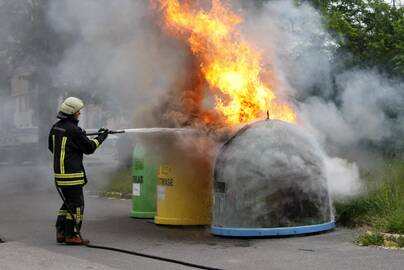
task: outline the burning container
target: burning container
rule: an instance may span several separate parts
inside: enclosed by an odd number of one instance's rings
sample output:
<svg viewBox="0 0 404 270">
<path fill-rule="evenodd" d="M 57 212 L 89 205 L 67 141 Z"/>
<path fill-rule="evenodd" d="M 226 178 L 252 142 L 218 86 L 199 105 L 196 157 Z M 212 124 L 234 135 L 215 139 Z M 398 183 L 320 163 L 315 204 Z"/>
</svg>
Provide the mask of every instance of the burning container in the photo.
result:
<svg viewBox="0 0 404 270">
<path fill-rule="evenodd" d="M 329 230 L 335 227 L 334 218 L 331 211 L 331 206 L 322 154 L 317 144 L 298 127 L 281 121 L 260 121 L 243 128 L 222 147 L 216 161 L 214 172 L 214 199 L 213 220 L 211 230 L 213 234 L 227 236 L 246 237 L 303 234 Z"/>
<path fill-rule="evenodd" d="M 159 146 L 158 155 L 161 160 L 159 170 L 157 188 L 157 213 L 155 219 L 155 224 L 174 225 L 206 225 L 211 224 L 212 192 L 212 171 L 211 160 L 205 152 L 208 152 L 206 139 L 193 134 L 183 134 L 179 135 L 167 134 L 162 134 L 158 142 Z"/>
<path fill-rule="evenodd" d="M 156 192 L 157 172 L 158 168 L 155 160 L 153 160 L 148 152 L 148 145 L 141 141 L 137 142 L 133 152 L 132 177 L 133 177 L 132 200 L 132 205 L 131 216 L 137 218 L 154 218 L 156 211 Z"/>
</svg>

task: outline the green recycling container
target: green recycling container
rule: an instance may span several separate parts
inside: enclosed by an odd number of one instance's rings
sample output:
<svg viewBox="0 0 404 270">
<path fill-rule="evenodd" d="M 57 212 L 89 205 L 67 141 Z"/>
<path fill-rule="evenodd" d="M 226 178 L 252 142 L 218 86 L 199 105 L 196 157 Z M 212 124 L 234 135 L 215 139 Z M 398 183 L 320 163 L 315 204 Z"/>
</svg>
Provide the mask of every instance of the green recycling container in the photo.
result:
<svg viewBox="0 0 404 270">
<path fill-rule="evenodd" d="M 140 142 L 137 142 L 133 152 L 132 173 L 133 180 L 132 189 L 132 204 L 131 217 L 138 218 L 154 218 L 156 213 L 156 207 L 157 173 L 158 169 L 156 164 L 148 156 L 148 150 L 147 145 Z"/>
</svg>

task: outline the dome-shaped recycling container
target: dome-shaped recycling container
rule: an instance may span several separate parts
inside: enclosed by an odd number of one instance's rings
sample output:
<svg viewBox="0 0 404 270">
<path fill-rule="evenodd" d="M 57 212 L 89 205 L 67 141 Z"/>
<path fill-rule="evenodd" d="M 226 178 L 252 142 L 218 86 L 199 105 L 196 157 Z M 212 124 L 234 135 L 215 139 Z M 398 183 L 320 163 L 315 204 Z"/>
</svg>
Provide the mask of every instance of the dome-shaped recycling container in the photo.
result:
<svg viewBox="0 0 404 270">
<path fill-rule="evenodd" d="M 244 127 L 222 146 L 217 157 L 214 170 L 214 196 L 213 217 L 211 231 L 214 235 L 241 237 L 251 237 L 305 234 L 329 230 L 335 227 L 334 218 L 331 209 L 331 200 L 329 194 L 322 151 L 314 139 L 307 134 L 303 128 L 284 122 L 276 120 L 266 120 L 257 122 Z"/>
</svg>

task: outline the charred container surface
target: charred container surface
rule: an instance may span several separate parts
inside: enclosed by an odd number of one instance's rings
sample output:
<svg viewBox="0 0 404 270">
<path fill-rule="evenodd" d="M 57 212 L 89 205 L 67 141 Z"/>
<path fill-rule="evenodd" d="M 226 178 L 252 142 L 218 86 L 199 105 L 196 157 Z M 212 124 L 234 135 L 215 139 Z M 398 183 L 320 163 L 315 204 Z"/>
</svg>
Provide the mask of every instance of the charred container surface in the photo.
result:
<svg viewBox="0 0 404 270">
<path fill-rule="evenodd" d="M 269 236 L 303 234 L 329 230 L 335 227 L 322 153 L 315 141 L 305 134 L 303 129 L 291 124 L 276 120 L 272 121 L 260 121 L 245 127 L 223 145 L 217 157 L 214 172 L 214 197 L 213 218 L 211 232 L 216 235 L 242 237 Z"/>
</svg>

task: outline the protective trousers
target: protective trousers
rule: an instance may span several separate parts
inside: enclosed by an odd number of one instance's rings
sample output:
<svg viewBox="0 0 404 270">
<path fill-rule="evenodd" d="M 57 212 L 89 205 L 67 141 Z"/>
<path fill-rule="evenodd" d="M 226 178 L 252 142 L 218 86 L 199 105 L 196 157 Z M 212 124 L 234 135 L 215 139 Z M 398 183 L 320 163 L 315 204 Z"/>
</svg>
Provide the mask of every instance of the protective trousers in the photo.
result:
<svg viewBox="0 0 404 270">
<path fill-rule="evenodd" d="M 83 187 L 69 187 L 67 188 L 60 188 L 65 200 L 60 209 L 58 215 L 56 223 L 56 230 L 67 238 L 77 235 L 80 230 L 83 218 L 84 208 L 84 204 Z"/>
</svg>

